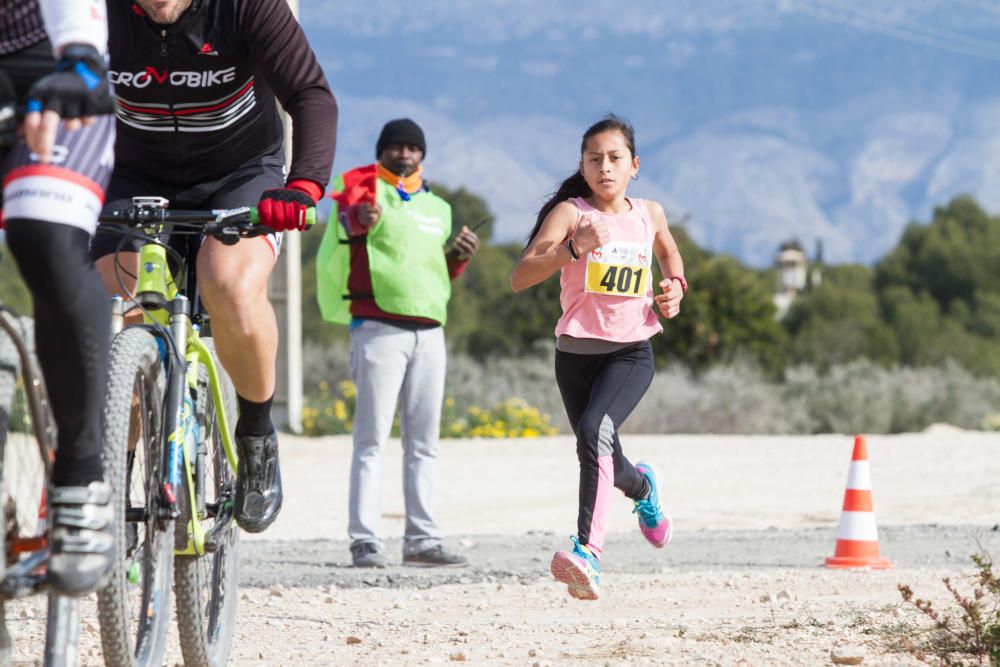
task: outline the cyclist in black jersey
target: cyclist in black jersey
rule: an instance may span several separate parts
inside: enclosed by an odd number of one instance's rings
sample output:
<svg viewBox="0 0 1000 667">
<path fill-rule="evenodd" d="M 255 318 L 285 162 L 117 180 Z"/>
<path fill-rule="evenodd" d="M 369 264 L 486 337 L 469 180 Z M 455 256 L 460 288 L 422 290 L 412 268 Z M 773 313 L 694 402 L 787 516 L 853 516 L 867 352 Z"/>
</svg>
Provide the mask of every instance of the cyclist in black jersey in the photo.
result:
<svg viewBox="0 0 1000 667">
<path fill-rule="evenodd" d="M 219 356 L 237 391 L 240 415 L 236 428 L 239 462 L 235 515 L 242 529 L 261 532 L 277 517 L 282 501 L 277 441 L 270 414 L 274 391 L 278 335 L 275 315 L 267 296 L 267 283 L 279 251 L 282 231 L 303 230 L 306 212 L 321 198 L 332 168 L 338 111 L 336 102 L 302 30 L 283 0 L 109 0 L 110 79 L 117 99 L 116 167 L 109 188 L 108 209 L 126 206 L 133 195 L 165 196 L 176 209 L 205 209 L 258 206 L 262 222 L 275 230 L 270 235 L 228 246 L 210 238 L 188 245 L 180 237 L 170 243 L 195 260 L 201 298 L 208 311 Z M 120 293 L 113 254 L 120 239 L 114 233 L 98 231 L 92 250 L 108 288 Z M 288 175 L 284 174 L 283 132 L 275 100 L 290 114 L 293 126 L 292 157 Z M 130 273 L 136 274 L 138 255 L 133 252 L 117 255 Z"/>
<path fill-rule="evenodd" d="M 111 491 L 104 478 L 101 456 L 101 422 L 107 362 L 110 311 L 108 297 L 87 251 L 112 167 L 114 132 L 111 97 L 106 80 L 105 54 L 107 37 L 103 0 L 0 0 L 0 158 L 4 185 L 2 203 L 6 240 L 33 298 L 36 348 L 58 430 L 58 445 L 48 495 L 52 555 L 47 576 L 54 589 L 70 596 L 95 590 L 110 571 L 113 553 Z"/>
</svg>

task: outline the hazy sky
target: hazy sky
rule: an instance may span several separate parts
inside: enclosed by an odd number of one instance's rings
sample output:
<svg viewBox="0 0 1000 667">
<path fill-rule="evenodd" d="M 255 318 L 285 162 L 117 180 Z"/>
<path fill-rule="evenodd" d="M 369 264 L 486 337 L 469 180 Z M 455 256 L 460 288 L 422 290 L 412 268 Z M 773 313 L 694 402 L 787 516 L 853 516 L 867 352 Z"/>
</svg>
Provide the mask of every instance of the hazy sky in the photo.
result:
<svg viewBox="0 0 1000 667">
<path fill-rule="evenodd" d="M 413 116 L 428 134 L 427 171 L 431 178 L 483 194 L 498 218 L 499 238 L 522 238 L 540 202 L 576 164 L 582 130 L 609 110 L 633 120 L 644 168 L 631 193 L 660 200 L 669 211 L 690 216 L 690 230 L 698 242 L 758 264 L 768 264 L 778 243 L 795 236 L 808 245 L 822 238 L 832 259 L 871 261 L 893 245 L 909 219 L 928 219 L 931 208 L 959 192 L 970 191 L 992 208 L 1000 210 L 1000 96 L 993 81 L 1000 58 L 1000 5 L 982 0 L 808 0 L 587 2 L 563 0 L 427 0 L 416 7 L 388 0 L 302 2 L 303 23 L 342 107 L 336 170 L 371 161 L 378 129 L 390 117 Z"/>
</svg>

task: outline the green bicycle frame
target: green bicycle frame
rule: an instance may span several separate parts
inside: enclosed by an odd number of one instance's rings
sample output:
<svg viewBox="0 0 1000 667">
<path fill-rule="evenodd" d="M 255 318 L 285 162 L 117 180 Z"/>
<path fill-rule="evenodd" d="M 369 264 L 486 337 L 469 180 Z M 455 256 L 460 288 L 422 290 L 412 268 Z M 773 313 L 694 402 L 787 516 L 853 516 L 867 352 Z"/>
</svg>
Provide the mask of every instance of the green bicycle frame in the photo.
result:
<svg viewBox="0 0 1000 667">
<path fill-rule="evenodd" d="M 154 323 L 168 326 L 168 312 L 160 306 L 176 298 L 178 291 L 168 265 L 166 247 L 158 243 L 145 243 L 140 247 L 139 256 L 139 268 L 136 286 L 136 301 L 154 306 L 153 310 L 144 310 L 144 318 L 147 324 Z"/>
<path fill-rule="evenodd" d="M 215 406 L 224 406 L 224 400 L 217 367 L 209 349 L 199 335 L 199 328 L 186 321 L 182 327 L 176 327 L 164 305 L 178 297 L 178 290 L 168 266 L 166 248 L 158 243 L 144 243 L 139 250 L 139 273 L 136 285 L 135 301 L 152 307 L 144 310 L 145 324 L 158 324 L 170 327 L 178 353 L 186 362 L 186 383 L 189 389 L 197 390 L 199 362 L 204 365 L 208 373 L 210 390 Z M 173 444 L 182 455 L 184 480 L 186 485 L 192 518 L 187 527 L 189 540 L 186 548 L 175 550 L 175 554 L 200 555 L 205 554 L 205 531 L 198 516 L 199 507 L 195 484 L 194 462 L 197 453 L 191 449 L 192 440 L 186 436 L 194 418 L 190 411 L 190 404 L 186 400 L 181 402 L 175 429 L 170 433 L 168 444 Z M 225 410 L 217 408 L 215 412 L 217 428 L 221 435 L 224 454 L 235 475 L 238 459 Z M 176 336 L 182 330 L 186 335 Z"/>
</svg>

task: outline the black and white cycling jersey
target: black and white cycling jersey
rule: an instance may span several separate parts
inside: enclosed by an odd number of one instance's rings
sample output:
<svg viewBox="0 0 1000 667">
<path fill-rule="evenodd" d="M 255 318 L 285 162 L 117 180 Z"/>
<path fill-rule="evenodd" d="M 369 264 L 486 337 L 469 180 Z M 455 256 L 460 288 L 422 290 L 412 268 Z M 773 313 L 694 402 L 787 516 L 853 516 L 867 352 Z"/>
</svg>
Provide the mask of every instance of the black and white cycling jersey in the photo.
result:
<svg viewBox="0 0 1000 667">
<path fill-rule="evenodd" d="M 182 186 L 212 181 L 260 158 L 281 153 L 283 130 L 275 103 L 275 97 L 292 117 L 294 132 L 292 158 L 288 180 L 307 179 L 324 188 L 329 180 L 334 153 L 338 112 L 336 102 L 306 37 L 284 0 L 195 0 L 173 25 L 156 25 L 137 4 L 126 0 L 109 0 L 110 62 L 109 76 L 118 102 L 118 139 L 115 162 L 125 171 L 169 185 Z"/>
</svg>

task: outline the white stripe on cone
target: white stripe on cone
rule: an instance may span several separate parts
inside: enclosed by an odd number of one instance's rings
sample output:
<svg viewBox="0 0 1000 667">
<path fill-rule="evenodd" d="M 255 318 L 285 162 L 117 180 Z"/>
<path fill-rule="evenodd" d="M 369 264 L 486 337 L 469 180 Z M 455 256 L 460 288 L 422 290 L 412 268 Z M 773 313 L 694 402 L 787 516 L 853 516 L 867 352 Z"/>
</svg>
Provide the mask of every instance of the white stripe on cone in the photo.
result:
<svg viewBox="0 0 1000 667">
<path fill-rule="evenodd" d="M 849 469 L 849 474 L 846 488 L 860 490 L 872 490 L 871 472 L 868 460 L 860 460 L 852 462 Z"/>
<path fill-rule="evenodd" d="M 859 512 L 843 511 L 837 532 L 837 540 L 865 541 L 878 542 L 876 518 L 874 512 Z"/>
</svg>

